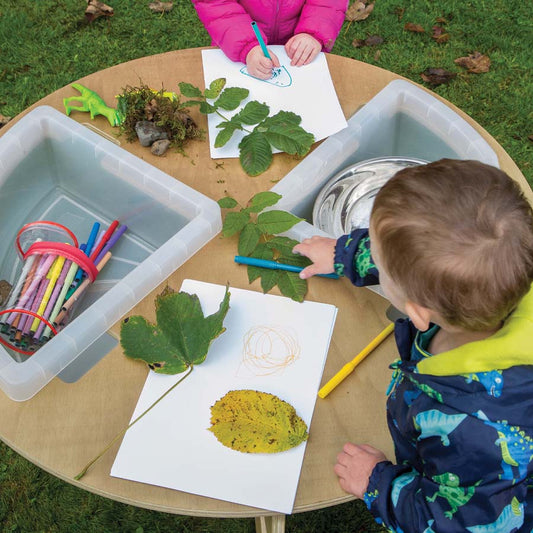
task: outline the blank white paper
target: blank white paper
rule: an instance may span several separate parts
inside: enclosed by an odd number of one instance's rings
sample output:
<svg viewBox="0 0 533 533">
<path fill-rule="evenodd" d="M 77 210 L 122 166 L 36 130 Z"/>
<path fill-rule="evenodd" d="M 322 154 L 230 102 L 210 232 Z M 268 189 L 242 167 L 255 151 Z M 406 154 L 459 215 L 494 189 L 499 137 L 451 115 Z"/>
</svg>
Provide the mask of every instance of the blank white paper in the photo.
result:
<svg viewBox="0 0 533 533">
<path fill-rule="evenodd" d="M 244 64 L 230 61 L 221 50 L 202 50 L 204 77 L 206 88 L 215 79 L 226 78 L 226 87 L 238 87 L 250 89 L 249 97 L 234 111 L 220 110 L 223 115 L 229 118 L 241 110 L 248 101 L 256 100 L 270 106 L 270 117 L 282 110 L 294 112 L 302 118 L 301 127 L 314 135 L 316 141 L 322 140 L 346 127 L 347 123 L 336 94 L 324 53 L 320 53 L 311 64 L 293 68 L 283 46 L 274 45 L 268 47 L 278 57 L 280 64 L 290 76 L 292 83 L 288 86 L 278 86 L 263 80 L 259 80 L 243 73 Z M 227 144 L 220 148 L 214 148 L 214 142 L 219 131 L 216 127 L 223 119 L 216 114 L 209 114 L 208 125 L 211 158 L 226 158 L 239 157 L 238 145 L 245 133 L 236 132 Z"/>
<path fill-rule="evenodd" d="M 210 430 L 210 407 L 230 390 L 251 389 L 273 394 L 292 405 L 309 428 L 332 333 L 337 310 L 335 306 L 312 302 L 297 303 L 289 298 L 230 287 L 230 308 L 223 323 L 227 330 L 212 342 L 205 362 L 195 368 L 183 382 L 126 433 L 111 471 L 112 476 L 160 486 L 287 514 L 292 513 L 306 442 L 285 452 L 270 454 L 249 454 L 236 451 L 222 445 Z M 180 290 L 198 295 L 205 317 L 217 311 L 225 291 L 224 286 L 185 279 Z M 132 418 L 136 418 L 183 375 L 166 376 L 150 371 Z M 265 331 L 269 332 L 274 352 L 267 365 L 249 365 L 250 350 L 265 350 Z M 287 344 L 295 357 L 284 360 L 283 348 Z"/>
</svg>

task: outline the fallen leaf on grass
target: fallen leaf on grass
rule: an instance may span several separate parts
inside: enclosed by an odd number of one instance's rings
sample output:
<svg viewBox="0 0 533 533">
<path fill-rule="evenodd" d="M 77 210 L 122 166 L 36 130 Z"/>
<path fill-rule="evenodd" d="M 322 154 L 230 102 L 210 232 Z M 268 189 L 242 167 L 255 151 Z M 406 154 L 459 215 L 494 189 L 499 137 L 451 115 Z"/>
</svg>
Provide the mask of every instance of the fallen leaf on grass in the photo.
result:
<svg viewBox="0 0 533 533">
<path fill-rule="evenodd" d="M 405 30 L 417 33 L 421 33 L 425 32 L 425 30 L 421 25 L 410 22 L 409 22 L 405 24 L 404 28 Z"/>
<path fill-rule="evenodd" d="M 432 29 L 432 38 L 439 44 L 447 42 L 451 36 L 447 33 L 445 33 L 445 29 L 440 26 L 433 26 Z"/>
<path fill-rule="evenodd" d="M 374 35 L 370 36 L 365 39 L 354 39 L 352 43 L 352 46 L 356 48 L 367 46 L 376 46 L 381 44 L 385 41 L 384 40 L 381 36 L 377 35 Z"/>
<path fill-rule="evenodd" d="M 476 51 L 468 56 L 455 59 L 453 62 L 460 66 L 467 69 L 468 72 L 475 73 L 484 73 L 489 71 L 491 63 L 489 57 L 482 54 Z"/>
<path fill-rule="evenodd" d="M 111 17 L 114 13 L 113 8 L 97 0 L 87 0 L 87 8 L 85 12 L 86 19 L 89 23 L 98 18 L 102 16 Z"/>
<path fill-rule="evenodd" d="M 433 86 L 437 86 L 439 85 L 448 83 L 458 75 L 440 68 L 429 68 L 422 72 L 421 75 L 422 79 L 427 83 Z"/>
<path fill-rule="evenodd" d="M 394 10 L 394 14 L 396 14 L 398 18 L 398 22 L 400 22 L 402 19 L 405 12 L 405 8 L 397 7 Z"/>
<path fill-rule="evenodd" d="M 528 136 L 528 140 L 532 142 L 533 142 L 533 134 L 532 134 Z"/>
<path fill-rule="evenodd" d="M 347 9 L 345 19 L 351 22 L 363 20 L 367 18 L 373 10 L 374 6 L 374 3 L 367 5 L 363 2 L 357 1 Z"/>
<path fill-rule="evenodd" d="M 173 6 L 173 2 L 166 2 L 156 1 L 158 2 L 153 2 L 149 4 L 149 9 L 154 13 L 164 13 L 169 12 L 172 10 Z"/>
</svg>

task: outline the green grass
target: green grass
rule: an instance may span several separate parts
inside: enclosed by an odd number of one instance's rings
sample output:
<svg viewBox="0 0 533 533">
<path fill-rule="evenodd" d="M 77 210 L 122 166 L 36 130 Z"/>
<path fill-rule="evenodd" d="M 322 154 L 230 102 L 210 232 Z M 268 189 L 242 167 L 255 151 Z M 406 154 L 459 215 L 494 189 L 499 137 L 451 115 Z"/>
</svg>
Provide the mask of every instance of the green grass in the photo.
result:
<svg viewBox="0 0 533 533">
<path fill-rule="evenodd" d="M 533 61 L 530 49 L 533 38 L 533 24 L 529 3 L 522 0 L 441 0 L 411 0 L 400 18 L 398 8 L 405 7 L 397 0 L 376 0 L 375 8 L 369 19 L 344 27 L 332 52 L 376 65 L 421 83 L 420 73 L 429 67 L 446 69 L 458 74 L 456 79 L 433 90 L 466 112 L 497 139 L 533 185 L 533 142 L 527 137 L 533 134 Z M 136 58 L 177 49 L 209 45 L 211 40 L 199 22 L 189 0 L 175 0 L 173 11 L 166 15 L 153 15 L 147 7 L 149 2 L 136 0 L 107 0 L 116 12 L 111 19 L 99 19 L 88 25 L 84 20 L 85 0 L 3 0 L 0 4 L 0 115 L 14 116 L 44 96 L 90 73 Z M 210 532 L 246 533 L 255 531 L 253 519 L 208 519 L 178 516 L 135 508 L 85 492 L 42 471 L 0 443 L 0 524 L 2 532 Z M 287 533 L 380 532 L 361 502 L 353 502 L 326 509 L 290 516 L 287 520 Z M 454 64 L 454 59 L 475 51 L 487 54 L 492 63 L 489 73 L 470 74 Z M 450 41 L 438 45 L 431 38 L 431 29 L 439 15 L 445 18 Z M 385 42 L 377 47 L 352 48 L 353 38 L 363 39 L 370 35 L 381 35 Z M 406 22 L 421 24 L 427 33 L 415 34 L 403 30 Z"/>
</svg>

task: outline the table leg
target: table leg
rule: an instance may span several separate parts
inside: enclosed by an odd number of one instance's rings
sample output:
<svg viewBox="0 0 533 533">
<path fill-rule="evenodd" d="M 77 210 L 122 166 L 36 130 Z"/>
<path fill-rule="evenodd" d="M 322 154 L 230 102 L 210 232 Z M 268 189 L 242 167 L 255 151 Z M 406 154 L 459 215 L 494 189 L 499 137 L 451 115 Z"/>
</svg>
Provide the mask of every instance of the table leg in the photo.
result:
<svg viewBox="0 0 533 533">
<path fill-rule="evenodd" d="M 255 517 L 256 533 L 285 533 L 285 515 L 281 514 L 277 514 L 279 515 Z"/>
</svg>

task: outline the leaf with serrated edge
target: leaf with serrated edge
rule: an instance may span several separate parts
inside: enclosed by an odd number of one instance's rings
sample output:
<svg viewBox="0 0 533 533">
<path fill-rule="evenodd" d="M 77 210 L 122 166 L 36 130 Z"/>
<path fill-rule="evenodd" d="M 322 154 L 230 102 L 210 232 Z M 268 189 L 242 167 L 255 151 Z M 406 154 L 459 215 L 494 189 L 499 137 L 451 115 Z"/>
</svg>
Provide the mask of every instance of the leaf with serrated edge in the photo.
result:
<svg viewBox="0 0 533 533">
<path fill-rule="evenodd" d="M 189 83 L 185 82 L 181 82 L 178 84 L 181 94 L 189 98 L 194 97 L 200 97 L 203 95 L 202 94 L 201 90 L 197 87 Z"/>
<path fill-rule="evenodd" d="M 277 284 L 282 294 L 298 302 L 302 302 L 307 291 L 307 282 L 299 277 L 298 273 L 284 271 L 280 271 L 280 275 Z"/>
<path fill-rule="evenodd" d="M 246 224 L 242 230 L 239 237 L 238 248 L 238 253 L 242 256 L 246 256 L 253 252 L 258 243 L 261 236 L 261 232 L 255 223 L 251 223 Z"/>
<path fill-rule="evenodd" d="M 273 125 L 264 134 L 271 145 L 276 148 L 292 155 L 296 154 L 302 156 L 308 153 L 314 141 L 314 136 L 299 126 L 293 125 L 282 126 L 280 125 Z"/>
<path fill-rule="evenodd" d="M 212 105 L 204 101 L 201 101 L 200 104 L 199 109 L 201 113 L 206 114 L 211 114 L 215 112 L 216 112 L 216 108 Z"/>
<path fill-rule="evenodd" d="M 239 204 L 238 203 L 234 198 L 227 196 L 218 200 L 218 204 L 221 208 L 230 209 L 235 207 Z"/>
<path fill-rule="evenodd" d="M 251 198 L 249 204 L 246 208 L 247 211 L 257 213 L 261 211 L 267 207 L 274 205 L 281 199 L 281 195 L 271 191 L 264 191 L 259 193 L 258 193 Z"/>
<path fill-rule="evenodd" d="M 250 218 L 248 213 L 240 211 L 238 212 L 231 212 L 227 213 L 223 223 L 222 234 L 226 237 L 230 237 L 241 230 L 246 225 Z"/>
<path fill-rule="evenodd" d="M 266 104 L 255 101 L 251 101 L 246 104 L 242 110 L 232 117 L 232 120 L 243 124 L 250 125 L 257 124 L 263 120 L 268 116 L 270 109 Z"/>
<path fill-rule="evenodd" d="M 304 220 L 288 212 L 277 210 L 271 210 L 258 214 L 257 223 L 262 232 L 270 234 L 275 234 L 284 232 L 288 230 L 298 223 Z"/>
<path fill-rule="evenodd" d="M 272 251 L 266 247 L 264 243 L 258 244 L 253 253 L 253 257 L 256 258 L 268 260 L 273 260 L 273 255 Z M 248 274 L 249 283 L 251 283 L 261 276 L 265 271 L 265 269 L 258 267 L 249 265 L 247 270 Z"/>
<path fill-rule="evenodd" d="M 270 144 L 262 133 L 254 132 L 242 138 L 239 144 L 240 154 L 239 158 L 243 169 L 251 176 L 256 176 L 266 170 L 270 165 L 272 161 L 272 150 Z"/>
<path fill-rule="evenodd" d="M 214 146 L 215 148 L 219 148 L 224 146 L 231 138 L 233 134 L 237 128 L 230 126 L 226 126 L 218 133 L 215 139 Z M 226 122 L 225 124 L 230 124 Z"/>
<path fill-rule="evenodd" d="M 240 104 L 243 100 L 247 98 L 249 94 L 249 90 L 241 88 L 234 87 L 230 87 L 225 89 L 214 103 L 215 107 L 230 111 L 235 110 Z"/>
<path fill-rule="evenodd" d="M 204 92 L 204 97 L 210 99 L 214 99 L 218 97 L 224 87 L 226 83 L 226 78 L 219 78 L 212 81 L 209 87 Z"/>
<path fill-rule="evenodd" d="M 279 279 L 282 272 L 278 270 L 262 268 L 261 277 L 261 287 L 264 293 L 269 292 L 272 288 L 278 284 Z"/>
<path fill-rule="evenodd" d="M 267 118 L 263 121 L 262 126 L 269 128 L 274 126 L 278 126 L 287 127 L 290 125 L 299 125 L 302 120 L 300 116 L 292 112 L 288 111 L 280 111 L 273 116 Z"/>
<path fill-rule="evenodd" d="M 292 249 L 300 242 L 285 236 L 276 236 L 266 242 L 266 245 L 270 248 L 279 251 L 282 256 L 286 256 L 305 257 L 305 256 L 296 255 L 292 253 Z"/>
<path fill-rule="evenodd" d="M 246 453 L 276 453 L 285 451 L 299 445 L 308 438 L 307 425 L 297 414 L 293 406 L 273 394 L 251 390 L 233 390 L 217 401 L 211 408 L 210 430 L 221 444 L 238 451 Z"/>
</svg>

